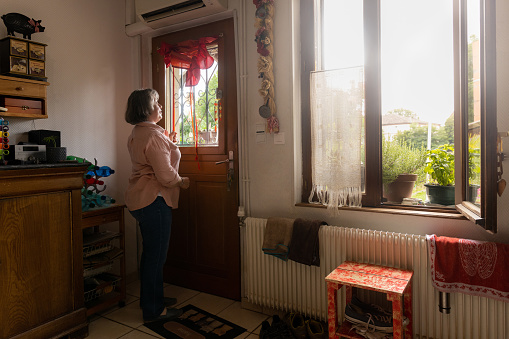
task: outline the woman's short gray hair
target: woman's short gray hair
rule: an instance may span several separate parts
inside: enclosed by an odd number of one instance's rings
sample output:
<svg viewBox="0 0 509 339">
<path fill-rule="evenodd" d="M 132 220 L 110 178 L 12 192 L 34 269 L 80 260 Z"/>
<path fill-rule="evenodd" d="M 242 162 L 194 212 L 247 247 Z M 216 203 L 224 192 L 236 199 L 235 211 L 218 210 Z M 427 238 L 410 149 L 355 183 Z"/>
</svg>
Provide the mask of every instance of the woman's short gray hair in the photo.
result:
<svg viewBox="0 0 509 339">
<path fill-rule="evenodd" d="M 134 125 L 138 123 L 147 121 L 152 111 L 153 107 L 153 103 L 158 101 L 159 95 L 157 91 L 153 89 L 148 88 L 146 89 L 140 89 L 133 91 L 129 97 L 127 102 L 127 106 L 125 114 L 125 119 L 127 123 Z"/>
</svg>

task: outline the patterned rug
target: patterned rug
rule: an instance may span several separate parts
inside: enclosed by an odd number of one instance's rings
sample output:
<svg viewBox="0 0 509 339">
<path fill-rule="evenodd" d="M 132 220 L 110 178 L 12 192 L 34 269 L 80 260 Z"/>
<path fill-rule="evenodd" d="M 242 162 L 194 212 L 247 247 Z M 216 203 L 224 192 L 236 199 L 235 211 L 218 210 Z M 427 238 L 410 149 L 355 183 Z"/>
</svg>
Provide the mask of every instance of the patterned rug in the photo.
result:
<svg viewBox="0 0 509 339">
<path fill-rule="evenodd" d="M 174 319 L 157 321 L 145 324 L 146 327 L 166 338 L 182 338 L 189 339 L 218 338 L 227 339 L 234 338 L 246 331 L 246 329 L 232 323 L 202 310 L 194 305 L 188 304 L 182 308 L 183 314 L 179 317 Z"/>
</svg>

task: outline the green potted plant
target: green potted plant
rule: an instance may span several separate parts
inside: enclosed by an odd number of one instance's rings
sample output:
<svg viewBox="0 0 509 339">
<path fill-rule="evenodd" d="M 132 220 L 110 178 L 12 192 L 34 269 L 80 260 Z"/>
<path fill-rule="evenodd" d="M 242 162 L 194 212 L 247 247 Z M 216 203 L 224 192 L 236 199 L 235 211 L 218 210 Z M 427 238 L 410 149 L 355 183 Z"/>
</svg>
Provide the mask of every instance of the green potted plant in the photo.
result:
<svg viewBox="0 0 509 339">
<path fill-rule="evenodd" d="M 383 196 L 387 201 L 401 203 L 403 199 L 411 197 L 415 183 L 418 177 L 417 172 L 424 166 L 426 158 L 426 151 L 422 148 L 415 148 L 406 143 L 395 140 L 382 140 L 382 168 Z"/>
<path fill-rule="evenodd" d="M 57 137 L 55 136 L 47 136 L 49 137 L 45 137 L 42 141 L 47 144 L 46 145 L 46 159 L 47 163 L 56 163 L 67 160 L 66 159 L 66 147 L 57 147 Z"/>
<path fill-rule="evenodd" d="M 455 205 L 455 176 L 454 169 L 455 165 L 454 150 L 454 145 L 448 144 L 444 144 L 435 149 L 427 151 L 428 161 L 424 169 L 425 173 L 429 174 L 431 179 L 430 183 L 425 184 L 427 194 L 431 203 L 446 205 Z M 475 179 L 480 170 L 475 161 L 478 154 L 476 149 L 472 147 L 469 150 L 469 177 L 471 180 Z M 476 201 L 478 185 L 471 184 L 469 188 L 470 192 L 469 196 L 472 203 Z"/>
</svg>

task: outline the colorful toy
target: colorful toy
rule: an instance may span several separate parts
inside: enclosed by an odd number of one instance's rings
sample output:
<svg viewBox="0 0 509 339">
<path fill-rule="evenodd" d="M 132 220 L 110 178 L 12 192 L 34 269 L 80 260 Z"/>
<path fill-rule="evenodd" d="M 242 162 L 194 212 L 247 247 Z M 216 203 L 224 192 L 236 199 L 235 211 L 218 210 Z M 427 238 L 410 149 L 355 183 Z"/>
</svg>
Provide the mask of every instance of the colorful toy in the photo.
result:
<svg viewBox="0 0 509 339">
<path fill-rule="evenodd" d="M 112 197 L 100 193 L 105 191 L 106 187 L 103 180 L 99 178 L 104 178 L 114 174 L 114 170 L 107 166 L 97 166 L 97 161 L 94 157 L 94 164 L 90 164 L 83 178 L 84 186 L 81 191 L 82 211 L 86 211 L 91 208 L 108 206 L 116 202 Z M 80 163 L 90 163 L 87 159 L 74 156 L 68 156 L 66 160 L 76 161 Z"/>
</svg>

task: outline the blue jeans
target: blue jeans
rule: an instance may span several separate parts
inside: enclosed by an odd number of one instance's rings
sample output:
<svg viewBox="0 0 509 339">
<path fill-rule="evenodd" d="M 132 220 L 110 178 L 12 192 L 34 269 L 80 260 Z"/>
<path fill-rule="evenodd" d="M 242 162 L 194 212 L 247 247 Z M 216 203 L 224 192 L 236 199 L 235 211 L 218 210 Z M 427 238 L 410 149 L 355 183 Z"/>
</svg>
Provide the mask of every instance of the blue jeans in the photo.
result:
<svg viewBox="0 0 509 339">
<path fill-rule="evenodd" d="M 158 196 L 155 201 L 146 207 L 136 210 L 130 212 L 139 223 L 141 233 L 143 242 L 143 247 L 140 265 L 140 304 L 143 311 L 143 319 L 148 320 L 158 317 L 163 311 L 165 307 L 163 300 L 164 296 L 163 285 L 163 267 L 166 261 L 170 238 L 172 219 L 172 208 L 167 205 L 162 197 Z"/>
</svg>

